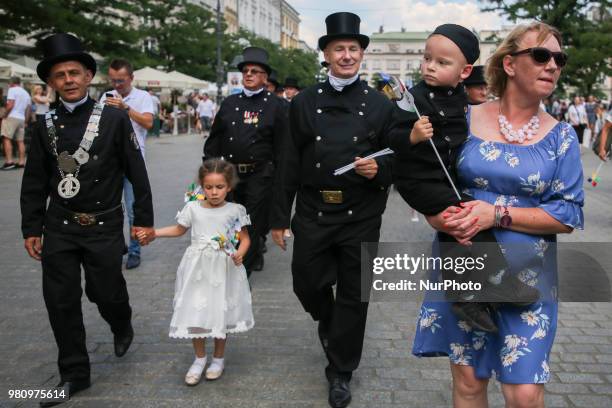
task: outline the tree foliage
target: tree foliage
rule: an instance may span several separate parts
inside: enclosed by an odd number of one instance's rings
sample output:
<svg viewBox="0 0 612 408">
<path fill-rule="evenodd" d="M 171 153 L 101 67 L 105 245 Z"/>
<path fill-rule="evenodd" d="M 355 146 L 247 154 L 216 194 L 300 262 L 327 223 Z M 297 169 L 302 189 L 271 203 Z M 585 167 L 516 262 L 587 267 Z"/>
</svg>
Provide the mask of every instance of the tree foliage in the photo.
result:
<svg viewBox="0 0 612 408">
<path fill-rule="evenodd" d="M 139 37 L 138 31 L 130 24 L 131 14 L 134 10 L 132 1 L 126 0 L 3 0 L 0 4 L 0 19 L 2 23 L 0 38 L 9 39 L 13 38 L 17 35 L 26 35 L 35 41 L 35 48 L 29 53 L 34 56 L 39 56 L 41 52 L 39 46 L 41 40 L 51 34 L 58 32 L 69 32 L 80 38 L 88 50 L 102 56 L 112 53 L 124 56 L 132 55 Z"/>
<path fill-rule="evenodd" d="M 611 59 L 612 53 L 612 23 L 609 11 L 612 2 L 608 0 L 597 1 L 581 0 L 518 0 L 510 2 L 506 0 L 487 0 L 488 6 L 484 7 L 482 11 L 497 11 L 506 16 L 513 22 L 526 21 L 542 21 L 557 28 L 562 33 L 565 49 L 570 58 L 567 65 L 564 69 L 559 84 L 562 91 L 569 85 L 575 88 L 580 93 L 585 94 L 598 93 L 596 87 L 601 81 L 603 77 L 612 75 Z"/>
<path fill-rule="evenodd" d="M 216 17 L 212 11 L 186 0 L 0 0 L 0 42 L 13 40 L 17 35 L 24 35 L 35 41 L 35 48 L 27 53 L 40 59 L 40 40 L 55 32 L 66 32 L 74 34 L 82 40 L 86 49 L 100 56 L 104 61 L 103 65 L 118 57 L 129 59 L 137 69 L 146 66 L 160 67 L 168 71 L 176 70 L 209 81 L 216 81 Z M 238 34 L 223 34 L 222 39 L 222 58 L 225 70 L 229 69 L 230 62 L 248 45 L 259 46 L 269 51 L 271 66 L 277 70 L 281 79 L 290 76 L 296 77 L 304 86 L 313 83 L 319 67 L 316 54 L 294 49 L 281 49 L 279 45 L 241 29 Z M 227 29 L 223 21 L 222 30 Z"/>
<path fill-rule="evenodd" d="M 281 83 L 288 77 L 296 78 L 301 87 L 307 86 L 315 83 L 320 69 L 317 54 L 312 52 L 307 52 L 297 49 L 284 49 L 264 38 L 256 36 L 252 33 L 241 29 L 238 34 L 234 36 L 236 47 L 234 49 L 235 55 L 240 53 L 243 45 L 257 46 L 268 50 L 270 64 L 277 72 L 277 76 Z"/>
</svg>

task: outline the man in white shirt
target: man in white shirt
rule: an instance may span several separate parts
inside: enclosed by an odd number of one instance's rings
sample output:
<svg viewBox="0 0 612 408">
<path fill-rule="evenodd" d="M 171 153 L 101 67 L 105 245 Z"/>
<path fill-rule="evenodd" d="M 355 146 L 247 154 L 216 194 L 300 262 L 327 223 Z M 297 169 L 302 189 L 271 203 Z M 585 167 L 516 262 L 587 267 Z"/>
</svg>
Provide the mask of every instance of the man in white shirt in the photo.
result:
<svg viewBox="0 0 612 408">
<path fill-rule="evenodd" d="M 202 130 L 205 134 L 210 131 L 213 117 L 214 117 L 215 109 L 214 103 L 209 98 L 208 94 L 204 93 L 201 98 L 198 104 L 196 109 L 201 126 Z"/>
<path fill-rule="evenodd" d="M 29 94 L 20 85 L 20 78 L 16 77 L 12 77 L 9 81 L 9 87 L 7 95 L 6 113 L 2 123 L 0 132 L 3 138 L 3 142 L 5 158 L 5 162 L 1 169 L 8 170 L 15 168 L 23 168 L 25 165 L 25 146 L 24 142 L 26 119 L 30 116 L 31 108 L 31 99 Z M 17 141 L 18 151 L 18 163 L 13 162 L 13 151 L 12 140 Z"/>
<path fill-rule="evenodd" d="M 110 64 L 108 74 L 110 80 L 114 88 L 112 92 L 107 93 L 100 99 L 107 105 L 126 110 L 130 118 L 135 134 L 134 142 L 139 144 L 141 153 L 145 158 L 145 141 L 148 130 L 152 128 L 155 109 L 154 102 L 148 92 L 132 87 L 133 75 L 133 68 L 129 61 L 121 59 L 115 59 Z M 131 239 L 128 249 L 128 256 L 125 269 L 137 268 L 140 264 L 140 245 L 136 239 Z M 124 199 L 130 225 L 133 226 L 134 215 L 133 211 L 134 195 L 131 183 L 125 178 L 124 183 Z"/>
</svg>

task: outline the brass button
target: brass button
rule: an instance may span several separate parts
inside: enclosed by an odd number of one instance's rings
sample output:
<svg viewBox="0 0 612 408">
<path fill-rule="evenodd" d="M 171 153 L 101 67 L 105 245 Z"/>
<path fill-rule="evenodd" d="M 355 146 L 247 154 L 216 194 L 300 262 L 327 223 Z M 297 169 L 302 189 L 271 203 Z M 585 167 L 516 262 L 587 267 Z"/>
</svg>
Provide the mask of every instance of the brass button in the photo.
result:
<svg viewBox="0 0 612 408">
<path fill-rule="evenodd" d="M 321 109 L 317 109 L 317 113 L 320 114 L 322 113 L 322 110 Z"/>
<path fill-rule="evenodd" d="M 232 158 L 234 156 L 231 154 L 230 153 L 229 158 Z"/>
<path fill-rule="evenodd" d="M 320 217 L 324 214 L 322 212 L 318 212 L 318 216 Z"/>
<path fill-rule="evenodd" d="M 233 137 L 231 137 L 230 136 L 229 141 L 233 141 Z"/>
<path fill-rule="evenodd" d="M 366 90 L 368 89 L 364 90 L 364 94 L 368 94 L 368 90 Z"/>
<path fill-rule="evenodd" d="M 353 214 L 352 210 L 348 210 L 348 215 L 352 215 Z"/>
<path fill-rule="evenodd" d="M 323 90 L 319 88 L 318 91 L 319 94 L 323 93 Z"/>
<path fill-rule="evenodd" d="M 356 137 L 353 137 L 353 141 L 356 142 L 358 141 L 358 137 L 354 136 Z"/>
<path fill-rule="evenodd" d="M 361 111 L 358 112 L 360 116 L 363 116 L 363 112 Z"/>
<path fill-rule="evenodd" d="M 238 111 L 239 111 L 239 107 L 235 107 L 235 110 Z"/>
<path fill-rule="evenodd" d="M 450 142 L 451 140 L 452 139 L 448 136 L 446 136 L 444 137 L 445 141 Z"/>
<path fill-rule="evenodd" d="M 321 164 L 320 166 L 320 163 L 316 163 L 315 167 L 316 166 L 318 168 L 320 168 Z"/>
<path fill-rule="evenodd" d="M 316 136 L 316 140 L 319 141 L 321 140 L 321 136 Z"/>
</svg>

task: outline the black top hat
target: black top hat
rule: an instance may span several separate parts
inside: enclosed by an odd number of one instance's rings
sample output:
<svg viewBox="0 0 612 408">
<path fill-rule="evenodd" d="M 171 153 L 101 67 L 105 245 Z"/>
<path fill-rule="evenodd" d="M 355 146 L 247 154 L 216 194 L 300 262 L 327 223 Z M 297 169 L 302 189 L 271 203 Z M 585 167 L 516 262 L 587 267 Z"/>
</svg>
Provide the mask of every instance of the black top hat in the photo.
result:
<svg viewBox="0 0 612 408">
<path fill-rule="evenodd" d="M 42 40 L 41 46 L 43 53 L 43 58 L 37 67 L 37 74 L 43 82 L 47 82 L 50 71 L 53 66 L 58 63 L 68 61 L 78 61 L 84 64 L 87 69 L 91 70 L 94 76 L 97 69 L 97 65 L 93 57 L 84 51 L 82 43 L 79 39 L 72 35 L 64 33 L 58 33 L 50 36 Z"/>
<path fill-rule="evenodd" d="M 268 83 L 270 83 L 277 87 L 279 86 L 279 82 L 277 76 L 277 72 L 273 69 L 272 68 L 271 72 L 268 77 Z"/>
<path fill-rule="evenodd" d="M 237 64 L 238 69 L 242 71 L 243 67 L 248 64 L 255 64 L 259 65 L 270 75 L 272 69 L 270 67 L 268 62 L 269 56 L 268 52 L 264 49 L 257 47 L 248 47 L 243 50 L 243 60 Z"/>
<path fill-rule="evenodd" d="M 486 85 L 486 81 L 484 77 L 484 66 L 480 65 L 478 66 L 473 66 L 473 67 L 472 71 L 469 77 L 463 81 L 464 85 L 467 86 L 482 85 Z"/>
<path fill-rule="evenodd" d="M 286 77 L 285 81 L 283 85 L 284 88 L 291 87 L 298 89 L 300 89 L 298 84 L 298 80 L 296 78 L 290 77 Z"/>
<path fill-rule="evenodd" d="M 327 45 L 333 40 L 338 39 L 357 39 L 363 49 L 367 48 L 370 40 L 367 36 L 359 33 L 360 19 L 358 15 L 348 12 L 340 12 L 329 15 L 325 20 L 327 28 L 327 35 L 320 37 L 318 41 L 319 50 L 324 50 Z"/>
</svg>

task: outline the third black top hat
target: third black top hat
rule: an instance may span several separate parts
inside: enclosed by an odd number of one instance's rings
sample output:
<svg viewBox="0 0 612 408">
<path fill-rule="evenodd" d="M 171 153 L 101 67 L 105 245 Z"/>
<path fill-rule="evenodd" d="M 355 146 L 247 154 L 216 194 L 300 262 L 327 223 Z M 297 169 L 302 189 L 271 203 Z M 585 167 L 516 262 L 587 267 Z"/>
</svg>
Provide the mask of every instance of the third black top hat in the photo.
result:
<svg viewBox="0 0 612 408">
<path fill-rule="evenodd" d="M 472 72 L 469 77 L 464 80 L 463 83 L 465 86 L 482 85 L 486 85 L 486 81 L 484 75 L 484 65 L 473 66 Z"/>
<path fill-rule="evenodd" d="M 367 48 L 369 41 L 369 37 L 360 33 L 359 29 L 361 20 L 358 15 L 348 12 L 340 12 L 329 15 L 325 20 L 327 31 L 327 35 L 320 37 L 318 41 L 319 50 L 324 50 L 327 45 L 333 40 L 338 39 L 354 39 L 358 40 L 362 48 Z"/>
</svg>

